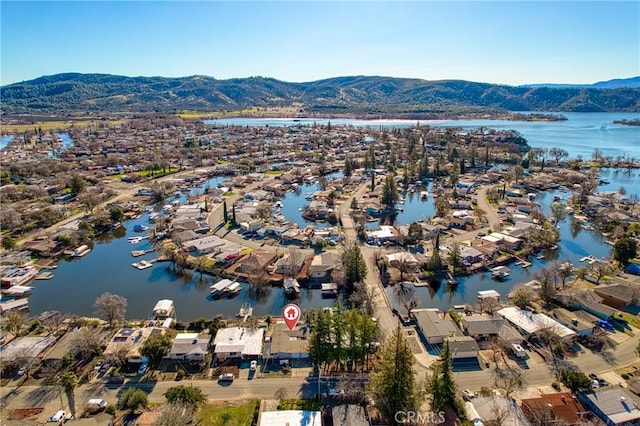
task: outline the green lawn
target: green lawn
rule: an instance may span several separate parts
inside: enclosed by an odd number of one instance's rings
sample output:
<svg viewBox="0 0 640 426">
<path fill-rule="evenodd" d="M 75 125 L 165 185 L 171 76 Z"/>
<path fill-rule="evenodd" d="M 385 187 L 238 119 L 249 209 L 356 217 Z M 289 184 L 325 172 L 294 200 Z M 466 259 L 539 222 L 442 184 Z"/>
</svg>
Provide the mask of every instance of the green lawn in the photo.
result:
<svg viewBox="0 0 640 426">
<path fill-rule="evenodd" d="M 244 426 L 251 425 L 260 403 L 256 399 L 239 406 L 231 406 L 227 407 L 214 405 L 206 405 L 200 408 L 197 414 L 197 418 L 201 421 L 201 426 Z"/>
<path fill-rule="evenodd" d="M 314 399 L 284 399 L 279 402 L 278 406 L 278 410 L 296 410 L 317 411 L 321 410 L 322 404 Z"/>
<path fill-rule="evenodd" d="M 173 173 L 175 173 L 179 171 L 179 167 L 171 167 L 166 169 L 166 173 L 162 173 L 162 169 L 156 170 L 153 171 L 153 177 L 155 178 L 159 177 Z M 143 177 L 148 177 L 151 175 L 151 171 L 147 170 L 145 170 L 137 172 L 137 174 Z"/>
</svg>

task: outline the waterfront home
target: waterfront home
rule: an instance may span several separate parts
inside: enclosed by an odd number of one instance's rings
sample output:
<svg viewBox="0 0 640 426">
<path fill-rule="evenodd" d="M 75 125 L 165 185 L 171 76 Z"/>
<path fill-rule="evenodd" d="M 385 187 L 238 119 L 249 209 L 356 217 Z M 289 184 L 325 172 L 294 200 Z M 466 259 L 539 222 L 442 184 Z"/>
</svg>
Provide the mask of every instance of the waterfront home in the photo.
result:
<svg viewBox="0 0 640 426">
<path fill-rule="evenodd" d="M 213 343 L 214 347 L 214 354 L 218 360 L 224 360 L 228 358 L 254 359 L 259 357 L 262 353 L 262 346 L 264 334 L 264 329 L 260 328 L 255 330 L 250 330 L 244 327 L 230 327 L 218 330 Z"/>
<path fill-rule="evenodd" d="M 478 344 L 475 339 L 469 336 L 458 336 L 454 337 L 446 338 L 445 341 L 448 344 L 452 360 L 461 359 L 477 358 L 479 352 L 479 348 Z"/>
<path fill-rule="evenodd" d="M 44 352 L 56 342 L 56 338 L 52 336 L 43 337 L 27 336 L 23 336 L 14 339 L 0 348 L 0 358 L 4 364 L 9 364 L 16 361 L 25 360 L 23 364 L 27 364 L 26 360 L 30 360 L 41 359 Z"/>
<path fill-rule="evenodd" d="M 178 333 L 172 342 L 172 346 L 167 356 L 169 358 L 173 360 L 198 361 L 204 361 L 205 358 L 208 352 L 208 347 L 210 339 L 209 335 L 200 335 L 197 333 Z"/>
<path fill-rule="evenodd" d="M 468 264 L 472 264 L 480 262 L 484 257 L 485 254 L 481 251 L 471 246 L 460 246 L 459 249 L 460 258 L 462 259 L 464 263 Z"/>
<path fill-rule="evenodd" d="M 263 358 L 270 359 L 281 362 L 286 361 L 290 362 L 295 359 L 308 359 L 310 355 L 308 351 L 309 347 L 308 339 L 310 331 L 306 326 L 298 325 L 291 331 L 284 321 L 279 320 L 273 326 L 273 330 L 271 334 L 265 337 L 265 341 L 263 354 Z"/>
<path fill-rule="evenodd" d="M 494 232 L 481 238 L 482 240 L 490 242 L 495 243 L 499 246 L 503 247 L 508 250 L 518 250 L 523 242 L 521 239 L 505 234 L 505 233 Z"/>
<path fill-rule="evenodd" d="M 3 266 L 9 265 L 20 266 L 24 266 L 31 261 L 31 252 L 28 250 L 24 250 L 20 251 L 10 251 L 2 255 L 2 262 Z"/>
<path fill-rule="evenodd" d="M 429 344 L 440 344 L 447 338 L 461 335 L 462 333 L 453 321 L 443 313 L 434 308 L 425 308 L 421 309 L 414 309 L 411 313 L 411 315 L 415 320 L 419 330 Z"/>
<path fill-rule="evenodd" d="M 466 315 L 462 317 L 461 325 L 463 330 L 467 335 L 476 339 L 487 338 L 491 336 L 497 336 L 499 333 L 501 328 L 506 325 L 505 319 L 499 316 L 496 316 L 484 314 L 475 314 L 473 315 Z"/>
<path fill-rule="evenodd" d="M 120 351 L 126 351 L 126 361 L 132 363 L 139 363 L 148 362 L 148 359 L 138 353 L 142 345 L 150 336 L 164 333 L 164 329 L 159 327 L 138 327 L 136 328 L 126 327 L 119 330 L 108 343 L 106 348 L 103 353 L 104 357 L 108 359 L 118 359 Z"/>
<path fill-rule="evenodd" d="M 360 405 L 352 404 L 342 404 L 331 408 L 331 417 L 333 421 L 332 425 L 357 426 L 371 426 L 365 412 L 365 408 Z"/>
<path fill-rule="evenodd" d="M 603 299 L 592 291 L 590 290 L 585 290 L 574 294 L 568 295 L 562 294 L 558 295 L 557 298 L 562 304 L 571 308 L 583 310 L 592 315 L 602 320 L 608 320 L 615 316 L 615 310 L 612 308 L 601 303 Z"/>
<path fill-rule="evenodd" d="M 396 229 L 392 226 L 382 225 L 379 230 L 367 231 L 366 236 L 368 241 L 379 244 L 386 242 L 393 242 L 397 241 L 398 233 Z"/>
<path fill-rule="evenodd" d="M 627 425 L 631 426 L 640 424 L 640 409 L 634 395 L 622 387 L 614 386 L 615 387 L 602 388 L 598 390 L 589 392 L 579 392 L 578 397 L 580 401 L 585 407 L 591 411 L 603 422 L 609 426 Z"/>
<path fill-rule="evenodd" d="M 414 255 L 408 252 L 402 251 L 386 255 L 387 260 L 391 266 L 396 267 L 403 265 L 410 268 L 414 268 L 418 266 L 418 261 Z"/>
<path fill-rule="evenodd" d="M 598 318 L 582 310 L 570 311 L 564 308 L 557 308 L 550 312 L 550 314 L 555 320 L 574 331 L 578 336 L 583 337 L 591 334 L 594 328 L 598 322 Z"/>
<path fill-rule="evenodd" d="M 267 268 L 275 262 L 278 257 L 275 253 L 265 250 L 257 249 L 252 251 L 249 255 L 241 258 L 236 262 L 237 266 L 234 272 L 246 276 L 260 275 L 263 272 L 267 270 Z"/>
<path fill-rule="evenodd" d="M 570 426 L 582 424 L 586 421 L 589 413 L 576 397 L 569 393 L 565 392 L 544 394 L 532 398 L 521 399 L 521 408 L 524 414 L 530 419 L 535 422 L 544 419 L 550 423 L 552 422 Z"/>
<path fill-rule="evenodd" d="M 197 256 L 205 255 L 219 251 L 220 248 L 226 244 L 226 241 L 219 237 L 214 235 L 211 235 L 193 240 L 187 241 L 182 244 L 183 248 Z"/>
<path fill-rule="evenodd" d="M 530 426 L 531 424 L 513 399 L 503 396 L 494 395 L 475 398 L 465 404 L 467 409 L 467 416 L 475 425 L 488 424 L 499 424 L 503 426 Z"/>
<path fill-rule="evenodd" d="M 195 240 L 202 237 L 198 234 L 192 230 L 179 228 L 174 228 L 171 233 L 171 240 L 176 244 L 181 245 L 186 242 Z"/>
<path fill-rule="evenodd" d="M 594 288 L 593 292 L 602 298 L 602 303 L 615 309 L 624 310 L 637 314 L 640 310 L 640 285 L 630 284 L 613 284 L 609 285 L 600 285 Z"/>
<path fill-rule="evenodd" d="M 543 314 L 533 312 L 526 310 L 522 310 L 517 307 L 506 307 L 496 312 L 504 318 L 524 335 L 529 336 L 543 330 L 548 330 L 562 339 L 570 339 L 576 336 L 576 333 L 572 330 L 549 317 Z"/>
<path fill-rule="evenodd" d="M 310 265 L 309 270 L 309 274 L 311 278 L 319 278 L 317 279 L 328 277 L 334 269 L 342 268 L 342 262 L 338 253 L 326 252 L 314 256 Z"/>
<path fill-rule="evenodd" d="M 286 275 L 295 276 L 299 273 L 303 266 L 305 261 L 305 256 L 292 257 L 290 253 L 285 253 L 276 263 L 274 272 L 278 274 Z"/>
</svg>

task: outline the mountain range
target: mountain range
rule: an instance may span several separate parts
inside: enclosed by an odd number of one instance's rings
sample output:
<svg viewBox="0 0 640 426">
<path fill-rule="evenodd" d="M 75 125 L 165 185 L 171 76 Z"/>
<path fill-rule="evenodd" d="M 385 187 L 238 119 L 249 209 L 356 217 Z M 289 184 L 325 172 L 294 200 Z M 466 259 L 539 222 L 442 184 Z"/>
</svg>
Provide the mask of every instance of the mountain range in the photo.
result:
<svg viewBox="0 0 640 426">
<path fill-rule="evenodd" d="M 237 78 L 222 80 L 207 76 L 194 76 L 174 78 L 160 77 L 130 77 L 106 74 L 65 73 L 42 77 L 0 87 L 2 114 L 117 112 L 232 111 L 246 108 L 293 107 L 301 113 L 385 114 L 456 113 L 491 111 L 611 112 L 615 111 L 640 112 L 640 77 L 597 83 L 591 86 L 539 85 L 517 87 L 459 80 L 430 81 L 419 79 L 367 76 L 340 77 L 301 83 L 292 83 L 264 77 Z"/>
</svg>

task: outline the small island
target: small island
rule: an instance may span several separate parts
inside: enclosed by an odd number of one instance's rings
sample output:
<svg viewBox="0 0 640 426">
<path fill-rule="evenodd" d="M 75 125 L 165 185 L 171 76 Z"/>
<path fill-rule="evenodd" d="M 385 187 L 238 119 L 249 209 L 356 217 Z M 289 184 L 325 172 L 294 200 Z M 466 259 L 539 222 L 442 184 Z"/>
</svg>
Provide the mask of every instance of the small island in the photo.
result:
<svg viewBox="0 0 640 426">
<path fill-rule="evenodd" d="M 627 120 L 628 119 L 614 120 L 613 122 L 614 124 L 618 124 L 632 126 L 640 126 L 640 118 L 635 118 L 637 119 Z"/>
</svg>

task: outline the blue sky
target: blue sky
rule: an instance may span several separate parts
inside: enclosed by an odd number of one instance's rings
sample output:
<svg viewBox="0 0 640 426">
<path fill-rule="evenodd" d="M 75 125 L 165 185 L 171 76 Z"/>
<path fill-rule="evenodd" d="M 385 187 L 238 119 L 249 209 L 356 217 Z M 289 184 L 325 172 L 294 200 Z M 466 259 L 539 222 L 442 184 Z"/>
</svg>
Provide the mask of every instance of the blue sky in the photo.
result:
<svg viewBox="0 0 640 426">
<path fill-rule="evenodd" d="M 1 85 L 62 72 L 106 73 L 133 76 L 168 76 L 209 75 L 221 79 L 252 76 L 265 76 L 297 82 L 347 75 L 378 75 L 421 78 L 429 80 L 454 79 L 510 84 L 541 83 L 586 83 L 640 75 L 640 2 L 557 1 L 553 2 L 425 1 L 286 2 L 264 1 L 135 2 L 113 1 L 40 2 L 3 0 L 0 4 L 1 23 Z"/>
</svg>

